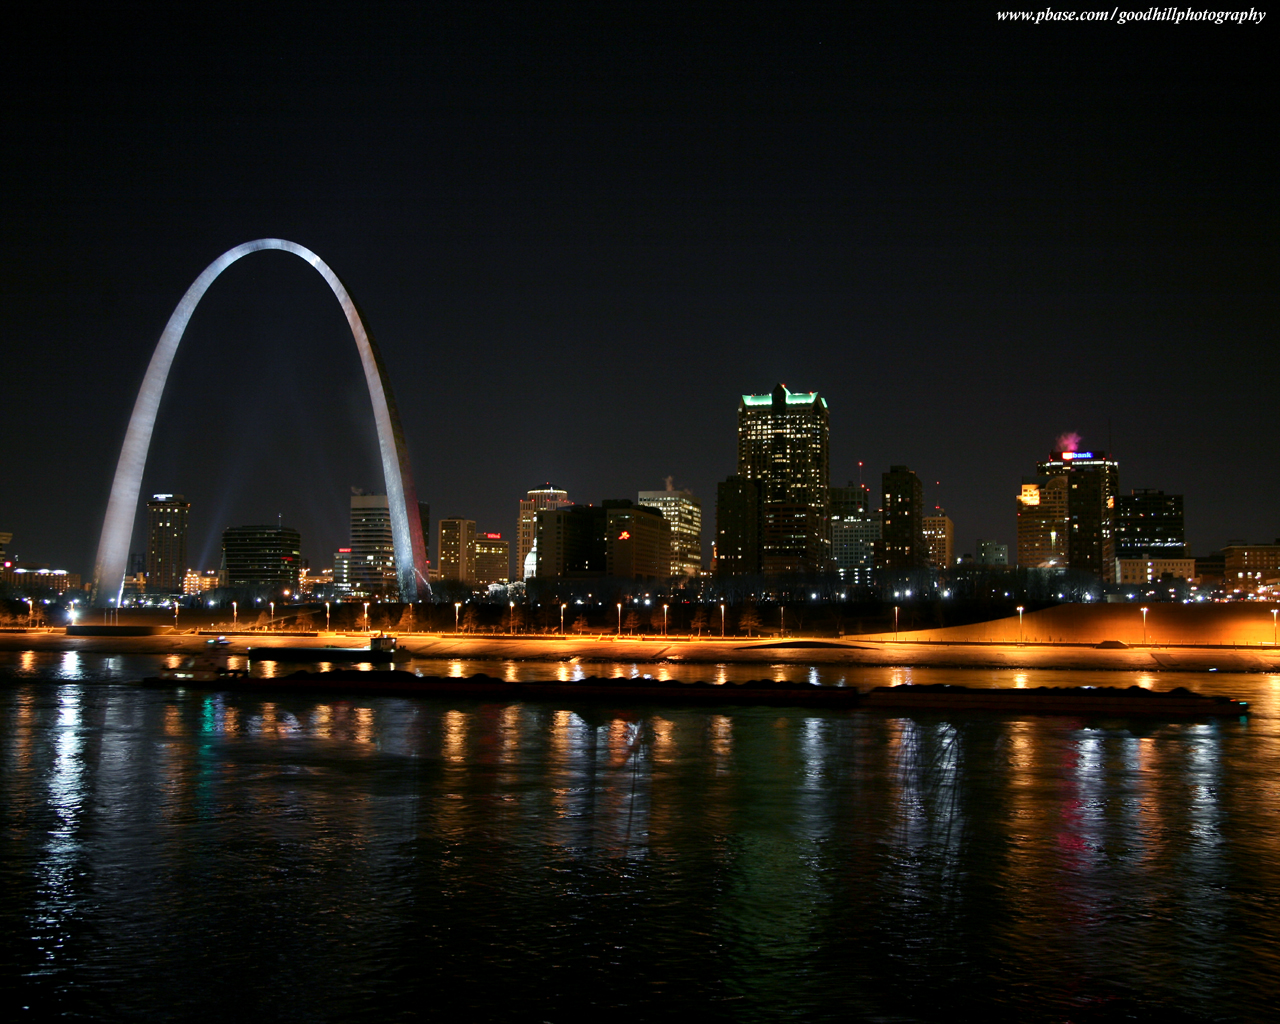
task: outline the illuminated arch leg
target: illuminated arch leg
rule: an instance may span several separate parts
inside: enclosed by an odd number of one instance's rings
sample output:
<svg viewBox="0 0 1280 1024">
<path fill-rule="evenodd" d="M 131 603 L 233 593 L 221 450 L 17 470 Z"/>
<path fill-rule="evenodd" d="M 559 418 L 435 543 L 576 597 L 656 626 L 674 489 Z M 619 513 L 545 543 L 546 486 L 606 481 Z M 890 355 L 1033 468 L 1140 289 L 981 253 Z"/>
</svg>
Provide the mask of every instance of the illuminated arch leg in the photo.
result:
<svg viewBox="0 0 1280 1024">
<path fill-rule="evenodd" d="M 160 400 L 170 367 L 191 316 L 210 285 L 228 266 L 250 253 L 271 248 L 295 254 L 314 267 L 330 287 L 342 307 L 358 349 L 374 411 L 389 507 L 401 600 L 412 601 L 430 590 L 422 571 L 426 564 L 426 551 L 410 464 L 390 385 L 380 355 L 345 287 L 327 264 L 306 247 L 281 239 L 259 239 L 230 249 L 209 265 L 188 289 L 171 316 L 153 354 L 130 419 L 106 511 L 94 570 L 92 599 L 97 606 L 119 601 L 142 478 Z"/>
</svg>

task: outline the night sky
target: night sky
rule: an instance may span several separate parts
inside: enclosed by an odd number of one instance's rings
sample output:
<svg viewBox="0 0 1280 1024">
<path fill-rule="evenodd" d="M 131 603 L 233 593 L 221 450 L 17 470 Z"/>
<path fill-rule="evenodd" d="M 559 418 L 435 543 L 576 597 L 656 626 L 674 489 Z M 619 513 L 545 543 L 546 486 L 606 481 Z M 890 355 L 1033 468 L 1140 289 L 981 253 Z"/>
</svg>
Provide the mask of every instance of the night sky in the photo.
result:
<svg viewBox="0 0 1280 1024">
<path fill-rule="evenodd" d="M 193 14 L 143 5 L 48 5 L 9 26 L 4 45 L 6 154 L 0 218 L 4 396 L 0 523 L 18 557 L 89 575 L 124 428 L 148 359 L 172 309 L 198 273 L 227 248 L 258 237 L 284 237 L 318 252 L 356 296 L 392 376 L 420 496 L 436 519 L 459 514 L 513 539 L 518 498 L 548 481 L 585 503 L 675 484 L 701 497 L 709 555 L 716 482 L 735 471 L 737 396 L 787 384 L 830 403 L 832 484 L 878 480 L 891 463 L 911 466 L 956 523 L 958 555 L 982 536 L 1014 544 L 1018 485 L 1065 431 L 1119 459 L 1121 485 L 1184 494 L 1191 553 L 1280 536 L 1275 159 L 1264 154 L 1277 125 L 1273 18 L 1260 24 L 1001 25 L 994 3 L 787 5 L 534 4 L 206 5 Z M 383 490 L 367 393 L 344 317 L 322 280 L 298 258 L 274 251 L 246 257 L 218 279 L 195 314 L 169 380 L 142 490 L 184 493 L 191 502 L 191 566 L 216 569 L 224 526 L 277 521 L 299 528 L 311 565 L 325 568 L 347 536 L 349 489 Z"/>
</svg>

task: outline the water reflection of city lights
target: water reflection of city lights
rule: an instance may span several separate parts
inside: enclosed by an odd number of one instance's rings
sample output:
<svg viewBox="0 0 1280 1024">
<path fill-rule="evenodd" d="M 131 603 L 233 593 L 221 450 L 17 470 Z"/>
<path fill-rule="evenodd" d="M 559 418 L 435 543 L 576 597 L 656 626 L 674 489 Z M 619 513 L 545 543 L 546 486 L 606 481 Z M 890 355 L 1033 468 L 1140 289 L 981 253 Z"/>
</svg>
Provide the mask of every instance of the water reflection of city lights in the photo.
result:
<svg viewBox="0 0 1280 1024">
<path fill-rule="evenodd" d="M 354 715 L 357 725 L 355 740 L 360 743 L 372 743 L 375 739 L 375 718 L 373 710 L 368 707 L 359 707 L 354 710 Z"/>
<path fill-rule="evenodd" d="M 718 775 L 728 774 L 731 769 L 732 741 L 732 719 L 727 715 L 712 715 L 708 724 L 709 744 L 713 759 L 714 772 Z"/>
<path fill-rule="evenodd" d="M 655 715 L 649 722 L 652 733 L 652 741 L 651 752 L 655 763 L 670 764 L 674 759 L 676 748 L 674 736 L 674 724 L 670 721 Z"/>
<path fill-rule="evenodd" d="M 467 728 L 467 716 L 462 712 L 455 709 L 445 713 L 443 723 L 443 732 L 442 755 L 444 760 L 456 763 L 463 763 L 466 759 L 465 749 Z"/>
</svg>

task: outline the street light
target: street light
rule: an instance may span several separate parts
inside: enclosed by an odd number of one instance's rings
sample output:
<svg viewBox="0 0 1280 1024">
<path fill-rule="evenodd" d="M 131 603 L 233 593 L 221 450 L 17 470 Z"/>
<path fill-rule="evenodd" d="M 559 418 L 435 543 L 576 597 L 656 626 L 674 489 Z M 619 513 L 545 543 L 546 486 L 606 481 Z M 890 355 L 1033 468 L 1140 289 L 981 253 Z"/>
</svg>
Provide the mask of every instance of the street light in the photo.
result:
<svg viewBox="0 0 1280 1024">
<path fill-rule="evenodd" d="M 274 628 L 274 601 L 269 601 L 270 617 L 270 625 L 273 630 Z M 176 609 L 175 611 L 175 624 L 176 622 Z"/>
<path fill-rule="evenodd" d="M 461 605 L 461 602 L 455 602 L 455 634 L 459 633 L 459 617 Z"/>
<path fill-rule="evenodd" d="M 326 612 L 326 632 L 330 632 L 330 602 L 326 600 L 325 604 Z"/>
<path fill-rule="evenodd" d="M 1023 618 L 1024 606 L 1017 606 L 1017 610 L 1019 617 L 1019 644 L 1021 645 L 1023 641 Z"/>
<path fill-rule="evenodd" d="M 722 640 L 725 636 L 725 606 L 723 602 L 720 604 L 720 608 L 722 620 Z"/>
<path fill-rule="evenodd" d="M 1146 631 L 1148 607 L 1142 607 L 1141 610 L 1143 617 L 1143 644 L 1147 644 L 1147 629 Z"/>
<path fill-rule="evenodd" d="M 365 622 L 365 631 L 369 633 L 369 615 L 368 617 L 369 602 L 365 601 L 367 602 L 363 602 Z"/>
<path fill-rule="evenodd" d="M 779 606 L 780 620 L 780 637 L 785 636 L 785 607 L 781 605 Z"/>
<path fill-rule="evenodd" d="M 563 600 L 560 605 L 560 633 L 563 637 L 564 631 L 564 625 L 565 603 Z"/>
<path fill-rule="evenodd" d="M 174 628 L 177 629 L 178 615 L 178 610 L 179 606 L 176 598 L 173 602 L 174 624 Z"/>
<path fill-rule="evenodd" d="M 514 601 L 510 601 L 509 622 L 509 633 L 514 634 Z"/>
<path fill-rule="evenodd" d="M 668 631 L 667 625 L 668 619 L 667 620 L 668 612 L 668 604 L 664 603 L 663 605 L 664 621 L 663 631 L 664 639 L 667 635 Z"/>
<path fill-rule="evenodd" d="M 33 618 L 33 600 L 29 597 L 25 599 L 29 606 L 28 623 L 28 629 L 32 628 Z"/>
<path fill-rule="evenodd" d="M 233 628 L 238 626 L 238 607 L 237 602 L 233 600 Z"/>
<path fill-rule="evenodd" d="M 897 640 L 899 628 L 899 605 L 894 605 L 894 631 L 895 641 Z"/>
<path fill-rule="evenodd" d="M 621 616 L 622 604 L 620 601 L 617 605 L 618 619 L 618 635 L 621 636 Z"/>
</svg>

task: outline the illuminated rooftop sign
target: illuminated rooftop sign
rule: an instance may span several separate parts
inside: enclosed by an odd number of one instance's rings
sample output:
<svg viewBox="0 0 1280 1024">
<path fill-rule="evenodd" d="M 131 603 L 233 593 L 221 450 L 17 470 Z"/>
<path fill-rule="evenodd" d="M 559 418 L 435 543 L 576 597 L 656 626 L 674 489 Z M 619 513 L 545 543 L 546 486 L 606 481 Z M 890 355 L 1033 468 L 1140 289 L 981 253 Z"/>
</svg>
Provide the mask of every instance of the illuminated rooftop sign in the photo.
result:
<svg viewBox="0 0 1280 1024">
<path fill-rule="evenodd" d="M 826 402 L 816 392 L 802 393 L 791 393 L 784 388 L 787 405 L 811 405 L 815 402 L 821 402 L 825 408 Z M 773 399 L 771 394 L 765 395 L 742 395 L 742 401 L 746 406 L 772 406 Z"/>
<path fill-rule="evenodd" d="M 1087 451 L 1078 451 L 1074 452 L 1063 452 L 1059 454 L 1062 461 L 1069 461 L 1083 459 L 1092 459 L 1095 457 L 1093 452 Z"/>
</svg>

